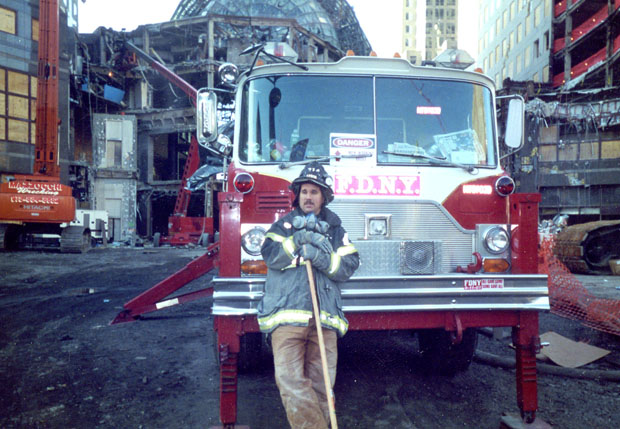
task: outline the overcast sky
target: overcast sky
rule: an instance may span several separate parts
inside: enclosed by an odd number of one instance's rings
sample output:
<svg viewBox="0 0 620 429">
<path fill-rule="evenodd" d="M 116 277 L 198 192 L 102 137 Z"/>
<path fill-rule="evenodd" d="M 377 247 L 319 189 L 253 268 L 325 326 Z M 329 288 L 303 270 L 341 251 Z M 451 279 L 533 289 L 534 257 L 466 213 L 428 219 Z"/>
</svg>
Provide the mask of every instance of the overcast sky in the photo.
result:
<svg viewBox="0 0 620 429">
<path fill-rule="evenodd" d="M 169 21 L 180 0 L 88 0 L 84 2 L 80 0 L 78 4 L 79 16 L 79 31 L 83 33 L 92 33 L 99 25 L 117 30 L 125 29 L 130 32 L 140 25 Z M 349 0 L 349 4 L 353 7 L 359 22 L 374 50 L 382 57 L 392 57 L 395 52 L 401 51 L 402 12 L 403 0 Z M 471 5 L 479 0 L 461 0 L 459 26 L 459 45 L 475 56 L 477 48 L 477 13 Z"/>
</svg>

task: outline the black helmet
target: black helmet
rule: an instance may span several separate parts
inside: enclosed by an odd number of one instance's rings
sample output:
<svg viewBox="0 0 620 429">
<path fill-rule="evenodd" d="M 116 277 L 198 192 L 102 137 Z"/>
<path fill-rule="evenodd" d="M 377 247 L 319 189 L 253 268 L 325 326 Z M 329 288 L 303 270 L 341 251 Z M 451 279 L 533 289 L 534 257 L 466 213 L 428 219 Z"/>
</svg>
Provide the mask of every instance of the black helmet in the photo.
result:
<svg viewBox="0 0 620 429">
<path fill-rule="evenodd" d="M 293 192 L 295 196 L 293 203 L 293 207 L 297 207 L 299 204 L 299 196 L 301 185 L 305 183 L 311 183 L 320 187 L 326 205 L 334 200 L 333 191 L 331 187 L 332 179 L 327 173 L 321 164 L 316 161 L 314 161 L 304 167 L 299 176 L 292 183 L 289 187 Z"/>
</svg>

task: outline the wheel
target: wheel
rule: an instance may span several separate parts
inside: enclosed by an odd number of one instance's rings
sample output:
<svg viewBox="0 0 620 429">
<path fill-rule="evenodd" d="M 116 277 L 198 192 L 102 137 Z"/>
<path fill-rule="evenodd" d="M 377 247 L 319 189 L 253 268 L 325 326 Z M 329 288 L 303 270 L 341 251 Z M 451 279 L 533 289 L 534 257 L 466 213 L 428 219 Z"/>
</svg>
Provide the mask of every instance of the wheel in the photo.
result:
<svg viewBox="0 0 620 429">
<path fill-rule="evenodd" d="M 91 248 L 91 239 L 90 232 L 82 226 L 70 226 L 63 229 L 61 234 L 60 245 L 61 253 L 87 253 Z"/>
<path fill-rule="evenodd" d="M 14 225 L 4 224 L 0 224 L 0 251 L 5 251 L 14 250 L 18 248 L 19 229 L 20 227 Z"/>
<path fill-rule="evenodd" d="M 159 247 L 160 245 L 161 234 L 158 232 L 156 232 L 153 236 L 153 246 L 155 247 Z"/>
<path fill-rule="evenodd" d="M 271 349 L 267 335 L 260 333 L 246 333 L 240 337 L 240 351 L 237 358 L 238 371 L 241 373 L 247 373 L 254 372 L 264 367 L 268 364 L 271 353 Z M 218 345 L 217 331 L 213 330 L 213 348 L 216 361 L 219 367 L 221 363 Z"/>
<path fill-rule="evenodd" d="M 473 329 L 464 329 L 462 341 L 458 344 L 452 344 L 452 340 L 450 332 L 440 329 L 418 330 L 418 340 L 423 363 L 426 369 L 433 373 L 448 376 L 453 376 L 468 369 L 473 357 L 477 344 L 477 332 Z"/>
</svg>

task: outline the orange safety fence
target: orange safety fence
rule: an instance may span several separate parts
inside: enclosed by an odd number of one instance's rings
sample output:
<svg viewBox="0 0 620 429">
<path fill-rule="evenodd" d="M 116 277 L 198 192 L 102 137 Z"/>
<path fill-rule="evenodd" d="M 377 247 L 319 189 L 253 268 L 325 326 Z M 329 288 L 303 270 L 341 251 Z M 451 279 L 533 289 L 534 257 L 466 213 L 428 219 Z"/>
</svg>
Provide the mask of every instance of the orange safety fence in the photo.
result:
<svg viewBox="0 0 620 429">
<path fill-rule="evenodd" d="M 589 327 L 608 333 L 620 336 L 620 300 L 598 298 L 588 291 L 582 284 L 553 253 L 554 240 L 545 238 L 541 244 L 539 258 L 539 273 L 548 275 L 548 283 L 551 312 L 560 316 L 576 320 Z"/>
</svg>

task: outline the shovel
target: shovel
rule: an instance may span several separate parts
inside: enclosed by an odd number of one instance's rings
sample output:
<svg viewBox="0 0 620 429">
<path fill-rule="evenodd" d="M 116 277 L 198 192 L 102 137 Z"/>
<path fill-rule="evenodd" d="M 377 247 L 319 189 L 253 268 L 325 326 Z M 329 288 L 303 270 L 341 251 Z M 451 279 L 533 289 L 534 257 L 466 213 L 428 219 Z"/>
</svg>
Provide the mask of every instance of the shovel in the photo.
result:
<svg viewBox="0 0 620 429">
<path fill-rule="evenodd" d="M 335 411 L 334 397 L 329 376 L 325 346 L 320 318 L 319 308 L 311 262 L 307 259 L 306 265 L 311 295 L 319 345 L 321 361 L 329 411 L 331 427 L 331 429 L 338 429 Z"/>
</svg>

